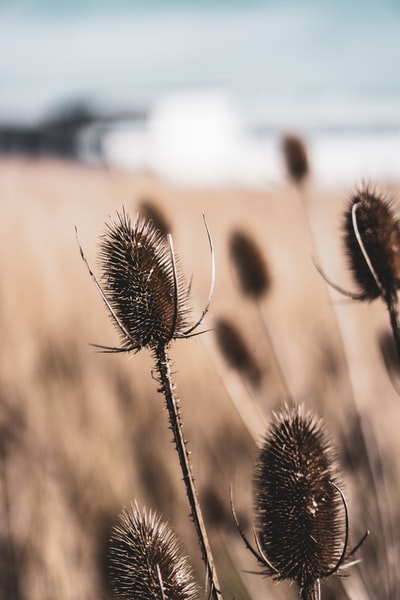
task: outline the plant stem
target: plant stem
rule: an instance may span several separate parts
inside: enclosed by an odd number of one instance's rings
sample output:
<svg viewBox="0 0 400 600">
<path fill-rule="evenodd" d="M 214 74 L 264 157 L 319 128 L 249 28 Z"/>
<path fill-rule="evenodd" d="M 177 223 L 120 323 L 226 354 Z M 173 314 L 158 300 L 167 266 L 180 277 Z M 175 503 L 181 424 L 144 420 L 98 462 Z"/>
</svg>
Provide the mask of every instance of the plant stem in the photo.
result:
<svg viewBox="0 0 400 600">
<path fill-rule="evenodd" d="M 282 387 L 286 397 L 286 401 L 292 401 L 293 399 L 291 392 L 280 361 L 276 352 L 276 350 L 272 340 L 270 334 L 262 308 L 260 302 L 257 302 L 257 308 L 264 330 L 265 334 L 269 347 L 270 352 L 281 382 Z"/>
<path fill-rule="evenodd" d="M 191 511 L 191 515 L 195 526 L 201 550 L 203 560 L 205 564 L 210 588 L 210 596 L 215 600 L 221 600 L 222 596 L 220 592 L 218 580 L 203 518 L 197 495 L 197 491 L 195 485 L 191 467 L 190 459 L 183 433 L 183 429 L 179 411 L 178 400 L 175 396 L 174 391 L 174 385 L 171 377 L 169 357 L 166 345 L 159 345 L 155 352 L 157 370 L 160 376 L 161 387 L 159 391 L 163 394 L 166 401 L 169 417 L 170 425 L 173 435 L 175 446 L 178 453 L 181 468 Z"/>
<path fill-rule="evenodd" d="M 301 600 L 321 600 L 320 584 L 320 580 L 318 578 L 315 582 L 310 585 L 308 585 L 301 590 Z"/>
<path fill-rule="evenodd" d="M 393 334 L 394 341 L 397 353 L 399 359 L 400 361 L 400 331 L 399 312 L 398 299 L 396 295 L 392 295 L 390 298 L 386 299 L 387 308 L 388 308 L 390 318 L 390 322 Z"/>
</svg>

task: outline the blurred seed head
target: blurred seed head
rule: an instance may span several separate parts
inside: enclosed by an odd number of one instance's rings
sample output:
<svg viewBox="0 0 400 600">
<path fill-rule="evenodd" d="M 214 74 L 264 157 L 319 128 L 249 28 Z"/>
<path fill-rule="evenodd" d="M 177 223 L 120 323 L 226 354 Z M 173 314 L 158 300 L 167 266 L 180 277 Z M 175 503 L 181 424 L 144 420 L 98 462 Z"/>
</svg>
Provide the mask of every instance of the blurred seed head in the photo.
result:
<svg viewBox="0 0 400 600">
<path fill-rule="evenodd" d="M 154 511 L 139 510 L 137 506 L 133 507 L 129 510 L 124 510 L 112 530 L 109 547 L 109 572 L 112 590 L 115 598 L 121 600 L 195 600 L 198 596 L 198 588 L 194 580 L 192 569 L 183 551 L 179 540 L 169 525 L 165 522 Z"/>
<path fill-rule="evenodd" d="M 236 271 L 239 285 L 243 294 L 258 299 L 267 293 L 271 285 L 271 281 L 270 274 L 263 256 L 259 248 L 252 238 L 246 233 L 237 229 L 230 235 L 229 245 L 230 253 L 233 264 Z"/>
<path fill-rule="evenodd" d="M 171 228 L 170 224 L 160 208 L 156 204 L 147 198 L 143 199 L 139 206 L 139 213 L 143 218 L 144 220 L 151 221 L 165 236 L 171 233 Z"/>
<path fill-rule="evenodd" d="M 343 220 L 343 238 L 349 266 L 359 287 L 367 300 L 373 300 L 383 294 L 394 295 L 400 284 L 400 223 L 394 212 L 392 205 L 382 194 L 368 186 L 364 185 L 352 195 L 345 212 Z M 376 276 L 374 276 L 361 248 L 359 239 L 360 239 Z"/>
<path fill-rule="evenodd" d="M 306 146 L 303 140 L 297 136 L 292 134 L 288 134 L 283 137 L 282 144 L 282 149 L 286 165 L 288 175 L 294 183 L 299 184 L 303 182 L 309 173 L 309 161 Z"/>
<path fill-rule="evenodd" d="M 321 421 L 301 406 L 296 406 L 276 414 L 265 438 L 256 467 L 254 483 L 254 499 L 256 527 L 261 550 L 274 569 L 266 573 L 280 580 L 287 579 L 295 581 L 301 589 L 308 589 L 333 568 L 341 557 L 345 534 L 345 518 L 341 496 L 331 483 L 338 485 L 338 470 L 336 464 L 336 456 Z"/>
<path fill-rule="evenodd" d="M 201 503 L 204 508 L 204 513 L 206 516 L 207 523 L 209 528 L 231 531 L 235 531 L 232 524 L 232 517 L 230 512 L 224 501 L 225 499 L 222 493 L 218 482 L 213 481 L 212 483 L 207 484 L 201 494 Z"/>
<path fill-rule="evenodd" d="M 2 462 L 7 460 L 8 456 L 19 446 L 24 443 L 22 442 L 26 432 L 26 421 L 25 416 L 21 408 L 10 401 L 4 385 L 0 395 L 0 474 L 1 472 Z"/>
<path fill-rule="evenodd" d="M 216 340 L 219 348 L 228 365 L 235 369 L 255 387 L 260 384 L 262 377 L 262 372 L 255 359 L 238 329 L 230 322 L 226 319 L 220 318 L 216 320 L 215 331 Z"/>
<path fill-rule="evenodd" d="M 107 224 L 107 230 L 101 240 L 99 256 L 102 273 L 102 284 L 104 293 L 124 329 L 118 328 L 122 341 L 123 348 L 130 350 L 138 350 L 144 347 L 155 348 L 160 345 L 166 344 L 174 338 L 178 332 L 187 326 L 188 310 L 188 299 L 182 276 L 177 268 L 168 239 L 151 221 L 137 217 L 133 224 L 124 209 L 121 213 L 117 213 L 116 220 Z"/>
</svg>

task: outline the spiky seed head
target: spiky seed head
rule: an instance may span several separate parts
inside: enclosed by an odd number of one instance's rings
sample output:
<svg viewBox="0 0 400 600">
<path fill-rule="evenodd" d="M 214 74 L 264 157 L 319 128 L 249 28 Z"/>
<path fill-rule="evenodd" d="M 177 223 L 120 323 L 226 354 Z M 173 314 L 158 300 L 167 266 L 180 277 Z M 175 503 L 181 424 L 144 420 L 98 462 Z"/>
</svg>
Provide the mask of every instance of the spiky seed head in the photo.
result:
<svg viewBox="0 0 400 600">
<path fill-rule="evenodd" d="M 260 384 L 262 374 L 260 368 L 257 363 L 245 340 L 235 325 L 226 319 L 220 318 L 216 320 L 215 330 L 216 340 L 219 348 L 228 365 L 232 367 L 242 374 L 255 387 Z"/>
<path fill-rule="evenodd" d="M 373 300 L 383 294 L 394 295 L 400 284 L 400 223 L 394 212 L 391 202 L 385 198 L 383 194 L 368 186 L 364 185 L 352 195 L 344 214 L 343 223 L 343 238 L 349 266 L 360 289 L 366 300 Z M 362 245 L 370 261 L 369 265 L 363 252 Z"/>
<path fill-rule="evenodd" d="M 124 209 L 121 213 L 117 213 L 116 220 L 107 224 L 107 230 L 101 239 L 99 256 L 102 273 L 102 284 L 103 290 L 113 310 L 123 327 L 118 327 L 124 349 L 138 350 L 144 347 L 154 349 L 161 345 L 165 345 L 187 326 L 188 310 L 187 294 L 168 240 L 152 221 L 137 217 L 133 223 Z"/>
<path fill-rule="evenodd" d="M 303 140 L 295 134 L 286 134 L 283 138 L 282 145 L 282 149 L 286 165 L 288 176 L 297 184 L 301 183 L 307 176 L 309 172 L 309 163 L 307 149 Z"/>
<path fill-rule="evenodd" d="M 258 299 L 268 292 L 271 284 L 270 274 L 263 256 L 258 246 L 250 236 L 245 231 L 237 230 L 231 233 L 229 244 L 231 258 L 237 274 L 238 282 L 243 294 Z"/>
<path fill-rule="evenodd" d="M 194 580 L 193 572 L 188 560 L 184 553 L 180 542 L 175 533 L 165 521 L 153 511 L 140 511 L 137 506 L 132 506 L 129 511 L 125 509 L 121 514 L 112 530 L 109 547 L 109 570 L 110 580 L 114 597 L 118 600 L 194 600 L 198 598 L 198 587 Z"/>
<path fill-rule="evenodd" d="M 301 589 L 308 589 L 334 567 L 341 556 L 345 534 L 345 519 L 341 497 L 331 483 L 339 484 L 335 453 L 321 421 L 301 406 L 294 406 L 276 414 L 265 438 L 256 467 L 254 483 L 254 500 L 257 535 L 263 553 L 274 570 L 267 570 L 267 574 L 280 580 L 287 579 L 295 581 Z"/>
</svg>

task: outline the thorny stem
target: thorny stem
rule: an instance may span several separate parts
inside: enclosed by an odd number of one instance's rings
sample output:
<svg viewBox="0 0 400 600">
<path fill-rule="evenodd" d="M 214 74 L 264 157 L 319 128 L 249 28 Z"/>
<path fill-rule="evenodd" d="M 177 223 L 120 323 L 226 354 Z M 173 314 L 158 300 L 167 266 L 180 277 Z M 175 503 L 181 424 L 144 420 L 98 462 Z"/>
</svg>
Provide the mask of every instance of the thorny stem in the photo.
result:
<svg viewBox="0 0 400 600">
<path fill-rule="evenodd" d="M 169 358 L 166 345 L 162 344 L 156 348 L 155 352 L 156 362 L 156 368 L 160 376 L 161 387 L 159 391 L 164 395 L 169 416 L 170 425 L 173 435 L 175 446 L 178 453 L 181 468 L 191 511 L 191 515 L 197 532 L 203 560 L 206 566 L 208 580 L 210 587 L 210 597 L 216 600 L 222 600 L 217 576 L 205 526 L 198 498 L 191 467 L 190 459 L 183 433 L 182 423 L 179 410 L 178 401 L 174 393 L 174 386 L 171 376 Z"/>
</svg>

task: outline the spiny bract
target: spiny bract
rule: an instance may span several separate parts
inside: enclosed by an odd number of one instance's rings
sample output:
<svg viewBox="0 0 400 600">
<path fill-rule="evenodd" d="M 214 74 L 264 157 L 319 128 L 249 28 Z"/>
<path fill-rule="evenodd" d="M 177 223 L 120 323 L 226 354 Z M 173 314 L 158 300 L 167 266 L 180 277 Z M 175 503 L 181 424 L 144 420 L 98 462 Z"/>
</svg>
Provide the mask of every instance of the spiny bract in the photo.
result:
<svg viewBox="0 0 400 600">
<path fill-rule="evenodd" d="M 280 580 L 291 579 L 302 589 L 323 577 L 335 566 L 342 554 L 345 532 L 344 514 L 341 496 L 331 483 L 337 484 L 338 478 L 334 454 L 321 422 L 299 405 L 276 415 L 265 438 L 256 467 L 255 478 L 255 512 L 257 533 L 261 550 L 273 569 L 267 569 L 267 574 Z"/>
</svg>

